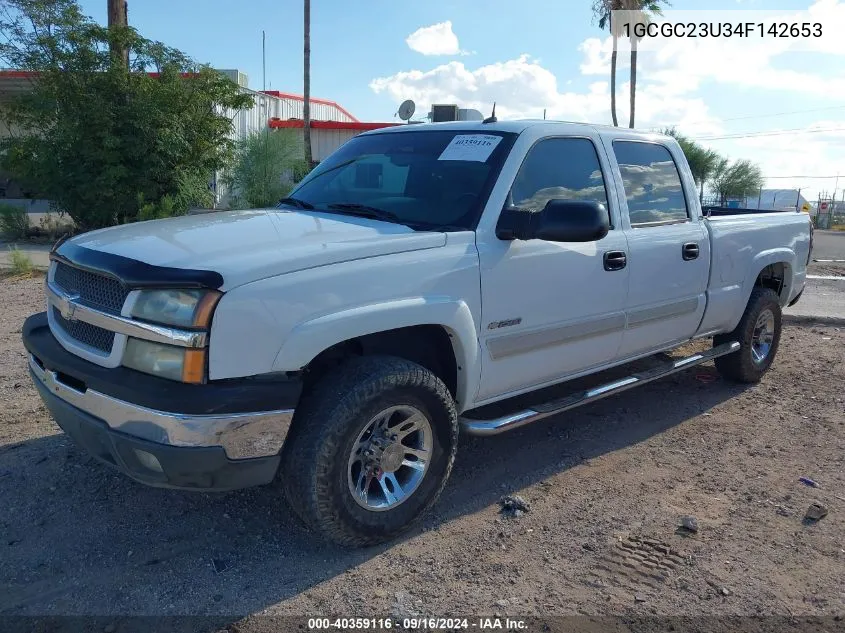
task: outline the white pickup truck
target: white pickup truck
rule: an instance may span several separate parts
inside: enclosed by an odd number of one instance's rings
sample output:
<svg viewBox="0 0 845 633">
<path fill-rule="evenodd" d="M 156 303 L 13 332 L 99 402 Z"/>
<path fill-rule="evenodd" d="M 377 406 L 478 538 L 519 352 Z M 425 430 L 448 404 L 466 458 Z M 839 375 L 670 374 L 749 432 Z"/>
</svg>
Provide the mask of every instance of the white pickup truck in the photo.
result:
<svg viewBox="0 0 845 633">
<path fill-rule="evenodd" d="M 277 208 L 196 215 L 116 227 L 79 235 L 55 247 L 46 283 L 47 312 L 29 317 L 22 331 L 34 382 L 57 423 L 90 453 L 144 484 L 199 490 L 225 490 L 277 481 L 295 512 L 320 534 L 345 545 L 365 545 L 387 540 L 411 524 L 438 497 L 452 469 L 460 432 L 489 436 L 713 359 L 726 379 L 756 382 L 774 361 L 781 331 L 781 308 L 798 300 L 804 286 L 813 233 L 807 214 L 779 212 L 703 217 L 685 156 L 672 138 L 623 129 L 544 121 L 496 122 L 396 126 L 355 137 L 318 166 Z M 673 349 L 689 341 L 713 336 L 713 348 L 556 399 L 491 417 L 487 405 Z"/>
</svg>

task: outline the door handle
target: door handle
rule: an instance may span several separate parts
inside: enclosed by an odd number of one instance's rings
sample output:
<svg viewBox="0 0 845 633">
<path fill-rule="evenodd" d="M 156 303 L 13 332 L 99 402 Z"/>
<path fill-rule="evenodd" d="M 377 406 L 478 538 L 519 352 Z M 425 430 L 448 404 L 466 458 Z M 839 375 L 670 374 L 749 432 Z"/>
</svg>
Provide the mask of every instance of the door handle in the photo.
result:
<svg viewBox="0 0 845 633">
<path fill-rule="evenodd" d="M 682 256 L 683 260 L 688 261 L 693 260 L 698 258 L 700 252 L 699 245 L 693 242 L 683 244 L 682 251 Z"/>
<path fill-rule="evenodd" d="M 604 253 L 603 258 L 604 269 L 607 271 L 618 271 L 624 269 L 627 264 L 627 257 L 625 251 L 608 251 Z"/>
</svg>

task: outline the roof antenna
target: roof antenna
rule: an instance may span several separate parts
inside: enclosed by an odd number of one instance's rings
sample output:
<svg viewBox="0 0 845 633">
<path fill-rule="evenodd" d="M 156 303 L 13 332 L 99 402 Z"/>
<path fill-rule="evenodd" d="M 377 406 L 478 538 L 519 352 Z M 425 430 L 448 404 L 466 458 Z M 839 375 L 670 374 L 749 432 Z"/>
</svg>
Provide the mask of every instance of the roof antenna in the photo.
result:
<svg viewBox="0 0 845 633">
<path fill-rule="evenodd" d="M 491 116 L 483 120 L 483 124 L 491 123 L 495 123 L 497 122 L 497 118 L 495 113 L 496 107 L 496 103 L 494 102 Z"/>
</svg>

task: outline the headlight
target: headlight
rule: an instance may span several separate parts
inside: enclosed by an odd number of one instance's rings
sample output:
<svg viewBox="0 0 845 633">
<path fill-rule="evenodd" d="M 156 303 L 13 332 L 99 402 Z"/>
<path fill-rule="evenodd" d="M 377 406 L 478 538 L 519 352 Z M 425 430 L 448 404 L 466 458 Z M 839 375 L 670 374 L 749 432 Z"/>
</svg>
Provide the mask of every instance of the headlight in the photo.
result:
<svg viewBox="0 0 845 633">
<path fill-rule="evenodd" d="M 128 338 L 123 358 L 123 365 L 133 369 L 160 377 L 187 383 L 203 383 L 205 371 L 205 349 L 192 349 L 156 343 L 133 338 Z"/>
<path fill-rule="evenodd" d="M 131 315 L 136 318 L 177 327 L 205 327 L 209 324 L 212 312 L 222 293 L 216 291 L 185 289 L 174 289 L 172 290 L 149 290 L 141 291 L 132 309 Z"/>
</svg>

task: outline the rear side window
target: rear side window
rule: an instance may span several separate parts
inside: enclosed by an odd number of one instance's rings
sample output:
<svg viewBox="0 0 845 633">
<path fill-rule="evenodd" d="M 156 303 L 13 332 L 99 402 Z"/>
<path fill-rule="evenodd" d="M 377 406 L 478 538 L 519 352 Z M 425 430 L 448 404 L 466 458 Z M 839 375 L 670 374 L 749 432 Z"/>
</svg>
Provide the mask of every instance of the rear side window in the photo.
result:
<svg viewBox="0 0 845 633">
<path fill-rule="evenodd" d="M 678 170 L 669 151 L 665 146 L 653 143 L 622 141 L 613 141 L 613 148 L 620 170 L 626 195 L 630 222 L 633 227 L 643 227 L 665 223 L 686 221 L 689 216 Z"/>
<path fill-rule="evenodd" d="M 533 211 L 540 211 L 552 199 L 592 201 L 607 205 L 607 197 L 604 180 L 595 146 L 588 138 L 550 138 L 539 141 L 529 152 L 518 173 L 511 190 L 512 202 L 514 206 Z"/>
</svg>

